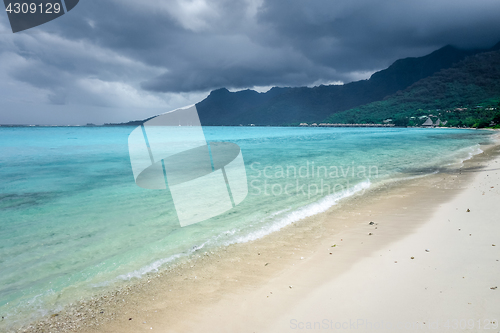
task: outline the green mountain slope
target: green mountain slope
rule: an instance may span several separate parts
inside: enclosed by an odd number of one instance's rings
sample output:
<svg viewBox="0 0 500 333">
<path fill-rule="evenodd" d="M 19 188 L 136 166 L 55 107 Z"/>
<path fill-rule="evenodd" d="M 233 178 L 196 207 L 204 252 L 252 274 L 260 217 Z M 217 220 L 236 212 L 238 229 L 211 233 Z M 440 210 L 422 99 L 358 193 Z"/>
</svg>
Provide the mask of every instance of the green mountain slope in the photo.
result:
<svg viewBox="0 0 500 333">
<path fill-rule="evenodd" d="M 381 123 L 384 119 L 392 118 L 397 125 L 419 125 L 422 120 L 418 120 L 419 116 L 432 114 L 439 117 L 443 121 L 448 120 L 450 125 L 471 126 L 477 124 L 481 120 L 488 121 L 496 114 L 500 99 L 500 51 L 494 51 L 477 54 L 469 57 L 450 68 L 444 69 L 429 77 L 415 83 L 403 91 L 398 92 L 382 100 L 331 115 L 325 121 L 331 123 Z"/>
<path fill-rule="evenodd" d="M 406 88 L 412 84 L 439 71 L 444 68 L 448 68 L 468 56 L 478 53 L 478 50 L 460 50 L 451 46 L 446 46 L 426 56 L 417 58 L 409 58 L 398 60 L 388 68 L 373 74 L 369 80 L 364 80 L 341 85 L 322 86 L 311 88 L 304 87 L 294 88 L 273 88 L 265 93 L 260 93 L 250 90 L 231 92 L 224 88 L 214 91 L 204 100 L 196 104 L 202 125 L 237 125 L 241 124 L 276 125 L 296 124 L 302 122 L 315 122 L 320 121 L 332 114 L 346 110 L 384 98 Z"/>
</svg>

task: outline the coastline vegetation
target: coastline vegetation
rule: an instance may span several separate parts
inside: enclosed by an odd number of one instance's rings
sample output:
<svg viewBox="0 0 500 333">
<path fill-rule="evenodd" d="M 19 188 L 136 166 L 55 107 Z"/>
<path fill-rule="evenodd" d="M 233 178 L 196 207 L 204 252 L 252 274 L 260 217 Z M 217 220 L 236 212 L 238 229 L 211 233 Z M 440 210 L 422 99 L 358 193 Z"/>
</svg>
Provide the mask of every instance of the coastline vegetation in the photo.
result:
<svg viewBox="0 0 500 333">
<path fill-rule="evenodd" d="M 393 123 L 397 126 L 420 126 L 429 118 L 435 122 L 439 119 L 441 121 L 435 126 L 464 127 L 472 127 L 476 128 L 493 127 L 500 128 L 500 51 L 494 51 L 479 54 L 469 57 L 450 68 L 444 69 L 433 75 L 417 82 L 406 89 L 389 96 L 382 100 L 333 114 L 326 119 L 325 123 L 381 123 L 388 122 Z"/>
</svg>

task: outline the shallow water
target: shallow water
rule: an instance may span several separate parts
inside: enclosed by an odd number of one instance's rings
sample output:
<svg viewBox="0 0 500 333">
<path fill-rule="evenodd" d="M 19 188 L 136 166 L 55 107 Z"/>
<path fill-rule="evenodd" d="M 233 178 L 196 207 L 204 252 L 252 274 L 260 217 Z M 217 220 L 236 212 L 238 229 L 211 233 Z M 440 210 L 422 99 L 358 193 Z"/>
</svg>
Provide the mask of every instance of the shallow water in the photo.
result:
<svg viewBox="0 0 500 333">
<path fill-rule="evenodd" d="M 479 152 L 479 144 L 489 140 L 491 132 L 485 131 L 441 129 L 351 128 L 205 127 L 204 131 L 208 141 L 229 141 L 239 145 L 245 162 L 249 191 L 247 198 L 239 205 L 224 214 L 181 229 L 169 190 L 146 190 L 135 185 L 128 153 L 127 139 L 133 127 L 27 127 L 23 128 L 0 128 L 0 314 L 8 319 L 26 321 L 55 310 L 76 299 L 113 286 L 123 280 L 138 278 L 196 250 L 256 239 L 300 219 L 326 210 L 341 199 L 382 182 L 398 178 L 420 177 L 437 172 L 444 166 L 460 162 Z"/>
</svg>

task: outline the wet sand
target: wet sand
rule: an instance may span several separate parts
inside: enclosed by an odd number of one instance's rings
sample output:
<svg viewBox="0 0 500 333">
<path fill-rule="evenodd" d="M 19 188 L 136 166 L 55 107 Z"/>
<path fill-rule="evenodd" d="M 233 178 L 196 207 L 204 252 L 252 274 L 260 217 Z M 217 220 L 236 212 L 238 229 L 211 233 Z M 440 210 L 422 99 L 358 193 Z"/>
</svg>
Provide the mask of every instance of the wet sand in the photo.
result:
<svg viewBox="0 0 500 333">
<path fill-rule="evenodd" d="M 469 330 L 476 332 L 483 329 L 487 320 L 499 322 L 500 310 L 496 286 L 500 286 L 500 225 L 498 215 L 500 204 L 500 170 L 499 147 L 495 146 L 467 161 L 460 167 L 422 178 L 390 183 L 344 201 L 324 213 L 294 223 L 273 234 L 249 243 L 233 245 L 213 252 L 201 252 L 189 261 L 123 286 L 119 289 L 74 305 L 24 329 L 30 332 L 136 332 L 144 330 L 166 332 L 270 332 L 344 330 L 366 331 L 382 322 L 394 325 L 412 323 L 414 330 L 428 329 L 434 321 L 446 326 L 447 319 L 451 330 L 455 320 L 472 320 L 476 325 Z M 396 326 L 386 331 L 400 332 L 406 330 Z M 438 331 L 447 330 L 441 326 Z"/>
</svg>

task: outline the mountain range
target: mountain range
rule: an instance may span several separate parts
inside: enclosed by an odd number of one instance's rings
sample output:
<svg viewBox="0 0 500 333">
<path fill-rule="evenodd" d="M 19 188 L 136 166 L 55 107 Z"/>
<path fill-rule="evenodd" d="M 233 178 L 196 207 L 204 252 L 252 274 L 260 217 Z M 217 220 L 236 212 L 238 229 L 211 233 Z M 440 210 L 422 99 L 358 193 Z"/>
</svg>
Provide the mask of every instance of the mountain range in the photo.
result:
<svg viewBox="0 0 500 333">
<path fill-rule="evenodd" d="M 482 127 L 489 126 L 491 120 L 499 126 L 500 108 L 500 49 L 493 51 L 478 53 L 462 60 L 451 67 L 442 70 L 426 78 L 420 80 L 403 90 L 389 96 L 384 99 L 333 114 L 328 117 L 326 123 L 380 123 L 392 119 L 392 123 L 398 126 L 419 126 L 429 117 L 446 121 L 448 126 Z"/>
<path fill-rule="evenodd" d="M 425 56 L 399 59 L 386 69 L 374 73 L 369 79 L 357 81 L 341 85 L 323 85 L 315 87 L 275 87 L 264 93 L 260 93 L 250 89 L 234 92 L 230 92 L 227 88 L 222 88 L 212 91 L 207 98 L 196 104 L 201 123 L 205 126 L 215 126 L 224 125 L 228 126 L 247 125 L 276 126 L 297 125 L 303 122 L 307 123 L 320 122 L 327 120 L 344 123 L 354 120 L 369 122 L 379 122 L 382 115 L 374 120 L 369 117 L 353 117 L 350 113 L 359 111 L 358 107 L 386 100 L 409 89 L 421 80 L 431 77 L 460 63 L 465 60 L 482 53 L 500 50 L 500 42 L 493 47 L 489 49 L 464 50 L 449 45 L 441 48 Z M 120 125 L 138 125 L 149 119 L 129 122 Z"/>
</svg>

